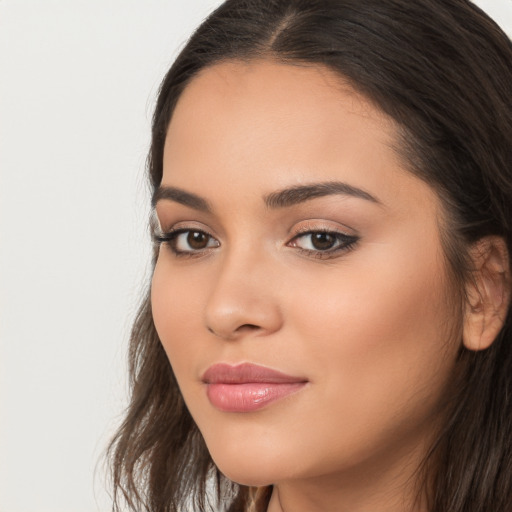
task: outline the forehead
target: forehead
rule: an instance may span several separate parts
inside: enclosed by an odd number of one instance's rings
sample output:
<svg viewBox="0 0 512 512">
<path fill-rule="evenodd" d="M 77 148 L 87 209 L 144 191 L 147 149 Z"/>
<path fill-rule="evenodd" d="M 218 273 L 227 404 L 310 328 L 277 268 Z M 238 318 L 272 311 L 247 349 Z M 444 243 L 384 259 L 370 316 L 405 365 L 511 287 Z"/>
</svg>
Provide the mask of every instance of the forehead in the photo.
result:
<svg viewBox="0 0 512 512">
<path fill-rule="evenodd" d="M 209 121 L 218 122 L 229 117 L 229 122 L 251 120 L 255 122 L 263 118 L 276 122 L 276 128 L 280 128 L 288 123 L 301 121 L 303 125 L 313 128 L 318 128 L 323 124 L 337 119 L 341 110 L 357 115 L 361 123 L 368 121 L 372 124 L 377 125 L 393 137 L 395 130 L 394 122 L 354 88 L 340 75 L 324 66 L 309 64 L 292 64 L 275 62 L 270 60 L 254 60 L 250 61 L 225 61 L 202 70 L 185 89 L 178 101 L 170 127 L 186 115 L 188 122 L 197 121 L 204 124 Z"/>
<path fill-rule="evenodd" d="M 219 98 L 228 96 L 234 108 L 238 108 L 246 97 L 250 96 L 252 102 L 258 105 L 267 104 L 270 98 L 284 106 L 292 104 L 299 96 L 304 102 L 304 108 L 309 107 L 321 108 L 327 100 L 336 103 L 342 101 L 347 105 L 352 104 L 353 109 L 386 119 L 376 108 L 369 109 L 370 102 L 353 88 L 344 77 L 325 66 L 311 63 L 291 62 L 281 62 L 265 59 L 255 59 L 247 61 L 227 60 L 201 70 L 191 81 L 180 98 L 179 103 L 187 103 L 192 95 L 197 103 L 197 92 L 208 102 L 213 96 Z"/>
</svg>

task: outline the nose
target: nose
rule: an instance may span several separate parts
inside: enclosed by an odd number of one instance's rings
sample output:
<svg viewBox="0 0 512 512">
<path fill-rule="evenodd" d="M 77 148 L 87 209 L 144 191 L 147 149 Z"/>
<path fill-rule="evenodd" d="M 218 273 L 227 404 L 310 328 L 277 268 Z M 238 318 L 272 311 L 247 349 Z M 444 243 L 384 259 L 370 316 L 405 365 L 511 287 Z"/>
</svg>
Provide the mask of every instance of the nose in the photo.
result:
<svg viewBox="0 0 512 512">
<path fill-rule="evenodd" d="M 265 261 L 265 257 L 249 257 L 243 254 L 231 254 L 225 258 L 223 262 L 219 264 L 218 274 L 205 308 L 205 324 L 207 329 L 216 336 L 228 340 L 235 340 L 248 335 L 262 336 L 274 333 L 281 328 L 283 320 L 279 305 L 278 292 L 275 276 L 271 269 L 272 265 Z"/>
</svg>

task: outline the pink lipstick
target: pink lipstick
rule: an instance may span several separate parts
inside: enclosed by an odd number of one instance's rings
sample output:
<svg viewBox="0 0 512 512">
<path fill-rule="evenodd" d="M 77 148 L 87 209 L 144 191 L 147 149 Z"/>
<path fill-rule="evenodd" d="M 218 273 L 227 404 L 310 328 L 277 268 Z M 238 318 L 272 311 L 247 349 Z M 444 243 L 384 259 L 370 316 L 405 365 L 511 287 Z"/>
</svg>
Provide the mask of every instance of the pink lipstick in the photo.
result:
<svg viewBox="0 0 512 512">
<path fill-rule="evenodd" d="M 273 402 L 290 395 L 296 392 L 305 386 L 307 382 L 305 378 L 290 376 L 262 366 L 246 363 L 234 366 L 222 363 L 213 365 L 204 373 L 202 380 L 206 384 L 207 396 L 212 405 L 223 412 L 251 412 L 260 409 Z"/>
</svg>

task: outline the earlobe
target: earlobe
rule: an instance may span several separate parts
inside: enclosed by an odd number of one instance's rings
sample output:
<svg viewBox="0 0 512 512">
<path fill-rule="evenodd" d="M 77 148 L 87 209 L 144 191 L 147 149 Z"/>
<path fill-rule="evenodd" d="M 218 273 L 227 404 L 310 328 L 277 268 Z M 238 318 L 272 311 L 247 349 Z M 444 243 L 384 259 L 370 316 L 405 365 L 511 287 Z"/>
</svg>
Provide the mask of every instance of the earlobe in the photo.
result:
<svg viewBox="0 0 512 512">
<path fill-rule="evenodd" d="M 489 347 L 495 340 L 504 324 L 510 302 L 510 279 L 509 256 L 505 241 L 499 236 L 490 236 L 481 239 L 475 243 L 470 252 L 473 268 L 471 277 L 466 287 L 466 304 L 463 328 L 463 345 L 470 350 L 483 350 Z"/>
</svg>

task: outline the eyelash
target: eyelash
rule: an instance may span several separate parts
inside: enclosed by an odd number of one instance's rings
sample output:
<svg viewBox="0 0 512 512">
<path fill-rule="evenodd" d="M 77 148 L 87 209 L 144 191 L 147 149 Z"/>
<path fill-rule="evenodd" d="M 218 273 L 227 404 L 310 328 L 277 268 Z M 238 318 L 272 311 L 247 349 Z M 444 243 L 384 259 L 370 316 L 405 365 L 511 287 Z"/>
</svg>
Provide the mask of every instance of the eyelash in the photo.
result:
<svg viewBox="0 0 512 512">
<path fill-rule="evenodd" d="M 359 240 L 359 237 L 333 230 L 321 229 L 309 229 L 309 228 L 296 234 L 286 245 L 297 249 L 301 254 L 318 259 L 328 259 L 337 257 L 342 253 L 348 252 L 353 249 Z M 175 257 L 184 258 L 199 257 L 203 256 L 214 248 L 220 247 L 220 243 L 211 235 L 207 232 L 200 229 L 181 228 L 163 233 L 154 234 L 154 240 L 157 245 L 167 244 Z M 189 235 L 193 233 L 206 236 L 208 245 L 213 239 L 217 245 L 206 247 L 203 249 L 179 250 L 177 247 L 178 237 L 188 233 Z M 333 237 L 335 246 L 324 250 L 318 249 L 307 249 L 296 245 L 296 241 L 311 235 L 327 235 Z"/>
</svg>

